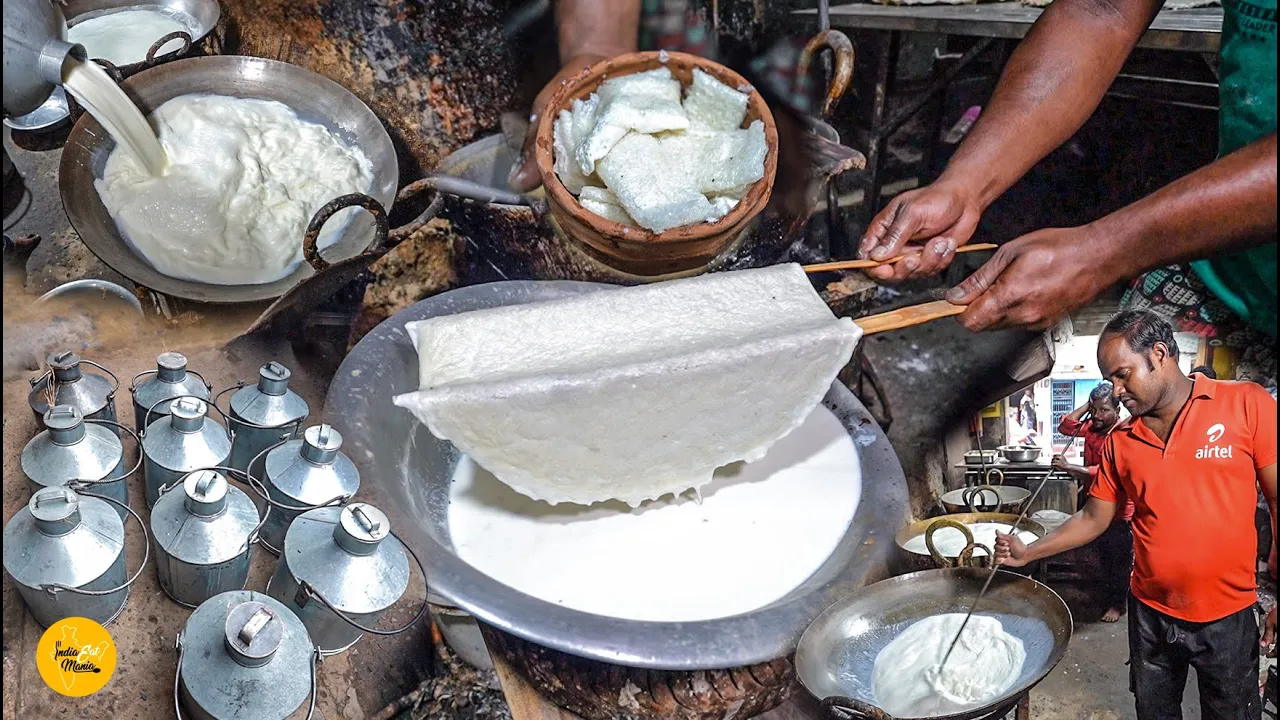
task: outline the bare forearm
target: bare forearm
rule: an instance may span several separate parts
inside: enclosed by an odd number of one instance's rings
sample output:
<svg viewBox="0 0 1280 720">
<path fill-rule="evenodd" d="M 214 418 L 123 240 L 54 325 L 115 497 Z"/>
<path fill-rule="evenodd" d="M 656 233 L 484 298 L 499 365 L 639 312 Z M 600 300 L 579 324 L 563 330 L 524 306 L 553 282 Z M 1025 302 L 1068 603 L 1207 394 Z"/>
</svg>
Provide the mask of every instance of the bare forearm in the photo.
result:
<svg viewBox="0 0 1280 720">
<path fill-rule="evenodd" d="M 562 64 L 580 55 L 594 55 L 608 57 L 636 50 L 640 12 L 640 0 L 559 0 L 556 5 L 556 12 L 560 56 Z"/>
<path fill-rule="evenodd" d="M 956 154 L 940 180 L 966 185 L 983 210 L 1044 157 L 1073 135 L 1093 112 L 1131 51 L 1159 9 L 1161 0 L 1058 0 L 1047 8 L 1011 57 L 992 96 L 974 128 Z"/>
<path fill-rule="evenodd" d="M 1272 134 L 1184 177 L 1141 200 L 1100 219 L 1091 224 L 1103 265 L 1115 268 L 1118 277 L 1131 277 L 1153 268 L 1275 242 L 1277 223 L 1277 135 Z"/>
<path fill-rule="evenodd" d="M 1079 511 L 1055 530 L 1039 540 L 1029 545 L 1027 549 L 1028 554 L 1022 558 L 1028 562 L 1053 556 L 1082 546 L 1094 540 L 1104 532 L 1114 518 L 1116 505 L 1111 503 L 1101 503 L 1091 498 L 1083 510 Z"/>
</svg>

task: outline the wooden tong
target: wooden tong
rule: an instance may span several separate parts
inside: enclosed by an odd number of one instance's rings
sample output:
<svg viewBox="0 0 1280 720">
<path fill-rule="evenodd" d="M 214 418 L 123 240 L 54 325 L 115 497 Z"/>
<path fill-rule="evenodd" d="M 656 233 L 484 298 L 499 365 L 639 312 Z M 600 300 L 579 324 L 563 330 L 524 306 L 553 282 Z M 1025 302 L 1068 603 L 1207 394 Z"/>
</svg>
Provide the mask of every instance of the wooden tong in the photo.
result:
<svg viewBox="0 0 1280 720">
<path fill-rule="evenodd" d="M 868 260 L 855 260 L 835 261 L 802 266 L 806 273 L 813 273 L 843 270 L 864 269 L 893 264 L 903 260 L 909 255 L 901 255 L 882 261 Z M 996 249 L 998 245 L 991 243 L 980 243 L 976 244 L 963 245 L 956 249 L 956 254 L 971 252 Z"/>
<path fill-rule="evenodd" d="M 966 306 L 953 304 L 945 300 L 941 300 L 906 307 L 896 310 L 854 319 L 856 324 L 863 330 L 864 335 L 873 334 L 912 326 L 940 318 L 957 315 L 965 311 Z"/>
</svg>

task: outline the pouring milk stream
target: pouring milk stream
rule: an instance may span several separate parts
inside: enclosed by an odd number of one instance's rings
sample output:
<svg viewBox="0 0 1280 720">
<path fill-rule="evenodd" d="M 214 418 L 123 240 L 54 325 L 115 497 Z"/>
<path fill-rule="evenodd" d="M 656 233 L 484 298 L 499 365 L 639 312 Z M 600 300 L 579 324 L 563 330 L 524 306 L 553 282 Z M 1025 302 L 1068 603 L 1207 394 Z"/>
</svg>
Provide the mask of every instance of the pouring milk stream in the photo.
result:
<svg viewBox="0 0 1280 720">
<path fill-rule="evenodd" d="M 63 67 L 63 86 L 109 133 L 121 145 L 127 148 L 153 176 L 161 175 L 167 162 L 165 153 L 154 131 L 142 113 L 102 67 L 91 61 L 83 61 L 70 56 Z"/>
</svg>

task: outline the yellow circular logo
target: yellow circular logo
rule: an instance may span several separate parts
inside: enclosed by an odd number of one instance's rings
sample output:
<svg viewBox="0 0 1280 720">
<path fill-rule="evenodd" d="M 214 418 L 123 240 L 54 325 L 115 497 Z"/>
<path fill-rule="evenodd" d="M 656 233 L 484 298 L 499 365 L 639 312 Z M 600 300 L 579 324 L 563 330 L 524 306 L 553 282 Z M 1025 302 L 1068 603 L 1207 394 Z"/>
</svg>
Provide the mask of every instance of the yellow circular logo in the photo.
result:
<svg viewBox="0 0 1280 720">
<path fill-rule="evenodd" d="M 114 674 L 117 658 L 115 644 L 107 630 L 95 621 L 81 617 L 71 617 L 55 623 L 44 632 L 37 646 L 36 662 L 40 675 L 48 686 L 62 695 L 73 697 L 83 697 L 101 690 Z"/>
</svg>

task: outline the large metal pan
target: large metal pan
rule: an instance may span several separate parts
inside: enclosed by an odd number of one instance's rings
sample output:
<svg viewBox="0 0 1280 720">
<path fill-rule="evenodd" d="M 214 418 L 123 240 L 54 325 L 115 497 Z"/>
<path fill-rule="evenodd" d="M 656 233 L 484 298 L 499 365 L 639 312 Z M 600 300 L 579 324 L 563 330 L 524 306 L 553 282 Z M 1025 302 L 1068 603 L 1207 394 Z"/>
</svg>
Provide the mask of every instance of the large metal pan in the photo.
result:
<svg viewBox="0 0 1280 720">
<path fill-rule="evenodd" d="M 452 545 L 448 520 L 449 484 L 461 454 L 452 444 L 438 439 L 406 412 L 392 405 L 391 396 L 418 388 L 417 354 L 404 329 L 406 322 L 483 308 L 539 301 L 611 288 L 598 283 L 512 281 L 461 288 L 422 301 L 385 320 L 359 342 L 340 366 L 328 393 L 325 414 L 340 428 L 364 480 L 361 491 L 367 500 L 387 512 L 397 533 L 427 565 L 431 590 L 485 623 L 530 642 L 578 656 L 631 667 L 672 670 L 722 669 L 750 665 L 791 654 L 805 627 L 828 605 L 883 574 L 895 528 L 907 518 L 906 478 L 889 442 L 859 400 L 837 381 L 822 402 L 839 417 L 857 444 L 864 481 L 862 495 L 849 529 L 828 560 L 803 585 L 770 605 L 737 616 L 698 622 L 647 622 L 614 618 L 577 611 L 526 595 L 483 574 L 458 557 Z"/>
<path fill-rule="evenodd" d="M 122 87 L 146 115 L 154 111 L 163 102 L 184 94 L 209 93 L 280 101 L 295 110 L 302 119 L 322 124 L 345 142 L 360 148 L 373 164 L 373 183 L 366 193 L 388 208 L 397 193 L 398 169 L 396 154 L 386 130 L 369 108 L 343 87 L 313 72 L 283 62 L 243 56 L 215 56 L 184 59 L 151 68 L 123 81 Z M 108 266 L 136 283 L 166 295 L 212 303 L 240 303 L 276 299 L 315 271 L 306 261 L 290 275 L 275 282 L 257 285 L 215 285 L 173 278 L 159 272 L 134 252 L 122 235 L 93 187 L 116 143 L 91 116 L 86 114 L 76 124 L 69 135 L 61 160 L 59 182 L 63 204 L 70 221 L 88 248 Z M 320 253 L 325 261 L 333 263 L 359 255 L 375 240 L 375 221 L 371 215 L 363 213 L 352 219 L 336 243 Z"/>
<path fill-rule="evenodd" d="M 881 650 L 908 626 L 932 615 L 967 612 L 991 571 L 971 568 L 927 570 L 891 578 L 862 589 L 825 610 L 803 634 L 795 655 L 795 668 L 803 686 L 827 707 L 828 717 L 884 720 L 890 717 L 876 708 L 871 683 L 874 661 Z M 1049 674 L 1064 655 L 1074 627 L 1071 614 L 1064 601 L 1047 586 L 1017 574 L 998 570 L 976 614 L 998 618 L 1007 632 L 1021 639 L 1027 656 L 1019 677 L 1005 695 L 981 707 L 931 720 L 967 720 L 997 716 Z"/>
</svg>

